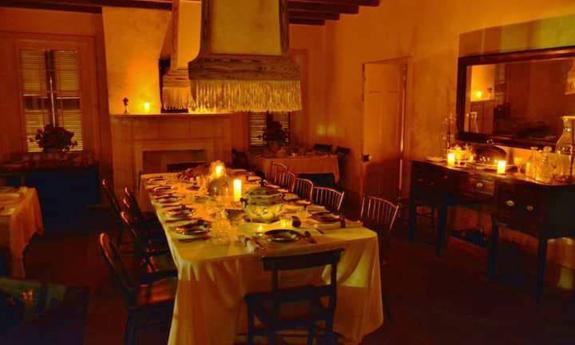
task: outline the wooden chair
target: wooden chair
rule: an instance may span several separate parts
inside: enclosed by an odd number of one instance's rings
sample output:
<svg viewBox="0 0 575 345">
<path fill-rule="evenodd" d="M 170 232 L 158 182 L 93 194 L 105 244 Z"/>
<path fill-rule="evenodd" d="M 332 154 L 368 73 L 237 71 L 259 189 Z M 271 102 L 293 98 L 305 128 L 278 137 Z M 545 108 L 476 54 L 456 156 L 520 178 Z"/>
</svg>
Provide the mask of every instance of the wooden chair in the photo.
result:
<svg viewBox="0 0 575 345">
<path fill-rule="evenodd" d="M 175 295 L 177 284 L 177 279 L 172 277 L 168 278 L 160 276 L 141 282 L 137 282 L 131 277 L 126 269 L 119 252 L 118 249 L 107 234 L 101 233 L 99 236 L 99 242 L 100 250 L 112 275 L 119 286 L 123 296 L 128 313 L 124 336 L 124 344 L 129 345 L 137 343 L 137 331 L 162 323 L 169 324 L 171 320 Z"/>
<path fill-rule="evenodd" d="M 164 236 L 160 237 L 150 237 L 147 231 L 143 229 L 136 219 L 126 211 L 121 211 L 121 218 L 124 226 L 129 232 L 131 234 L 134 241 L 134 251 L 137 261 L 146 273 L 164 271 L 171 271 L 172 275 L 177 275 L 176 269 L 171 256 L 168 245 Z"/>
<path fill-rule="evenodd" d="M 278 174 L 277 181 L 277 185 L 281 186 L 281 187 L 289 190 L 292 191 L 294 182 L 297 177 L 295 174 L 288 170 L 280 170 Z"/>
<path fill-rule="evenodd" d="M 247 341 L 248 345 L 254 345 L 254 336 L 265 335 L 268 339 L 268 344 L 275 345 L 277 332 L 288 330 L 304 329 L 308 331 L 307 345 L 312 345 L 318 333 L 318 322 L 325 325 L 324 331 L 327 344 L 336 345 L 336 337 L 333 330 L 333 326 L 337 295 L 337 267 L 343 249 L 338 249 L 323 252 L 299 255 L 267 257 L 263 257 L 263 270 L 272 272 L 272 291 L 266 292 L 249 294 L 245 296 L 248 313 L 248 328 Z M 330 266 L 330 280 L 328 284 L 319 286 L 307 285 L 298 287 L 280 288 L 279 276 L 281 271 L 288 271 L 314 268 Z M 282 311 L 284 306 L 300 302 L 305 304 L 306 308 L 302 312 L 300 317 L 289 317 Z M 256 317 L 263 326 L 256 328 L 255 323 Z"/>
<path fill-rule="evenodd" d="M 297 194 L 299 197 L 311 201 L 314 187 L 314 185 L 312 181 L 308 179 L 298 178 L 294 181 L 293 193 Z"/>
<path fill-rule="evenodd" d="M 383 261 L 383 256 L 381 255 L 388 244 L 390 234 L 396 221 L 399 209 L 399 206 L 385 199 L 373 196 L 367 196 L 363 196 L 360 218 L 365 226 L 375 231 L 378 235 L 380 246 L 380 256 Z"/>
<path fill-rule="evenodd" d="M 132 192 L 128 187 L 124 187 L 124 198 L 122 199 L 122 203 L 124 207 L 130 214 L 139 224 L 142 228 L 146 229 L 149 237 L 153 237 L 157 236 L 162 237 L 164 234 L 161 224 L 158 219 L 155 213 L 149 212 L 143 213 L 138 203 L 136 198 Z"/>
<path fill-rule="evenodd" d="M 339 213 L 341 210 L 345 193 L 344 191 L 340 192 L 334 189 L 325 187 L 313 187 L 312 202 L 318 205 L 321 205 L 325 207 L 330 211 Z"/>
<path fill-rule="evenodd" d="M 113 188 L 109 180 L 103 177 L 100 182 L 101 187 L 103 190 L 105 195 L 112 207 L 113 212 L 117 222 L 120 225 L 122 225 L 122 221 L 120 215 L 122 208 L 117 198 Z M 122 244 L 124 233 L 124 227 L 120 226 L 116 240 L 116 244 L 119 248 Z"/>
<path fill-rule="evenodd" d="M 286 172 L 285 181 L 285 188 L 286 188 L 291 192 L 293 193 L 294 189 L 295 182 L 297 178 L 297 175 L 294 173 L 290 171 L 288 171 Z"/>
<path fill-rule="evenodd" d="M 288 171 L 288 167 L 284 164 L 283 163 L 271 162 L 270 172 L 270 176 L 266 178 L 274 184 L 279 184 L 279 180 L 281 172 L 286 172 Z"/>
<path fill-rule="evenodd" d="M 380 265 L 384 265 L 386 263 L 384 255 L 389 247 L 390 234 L 394 226 L 399 210 L 399 206 L 389 201 L 382 198 L 367 195 L 363 197 L 360 218 L 364 225 L 365 226 L 373 230 L 378 234 L 379 246 Z M 384 311 L 387 319 L 391 321 L 392 319 L 391 309 L 388 302 L 387 293 L 382 291 Z M 383 278 L 382 281 L 382 290 L 384 286 Z"/>
</svg>

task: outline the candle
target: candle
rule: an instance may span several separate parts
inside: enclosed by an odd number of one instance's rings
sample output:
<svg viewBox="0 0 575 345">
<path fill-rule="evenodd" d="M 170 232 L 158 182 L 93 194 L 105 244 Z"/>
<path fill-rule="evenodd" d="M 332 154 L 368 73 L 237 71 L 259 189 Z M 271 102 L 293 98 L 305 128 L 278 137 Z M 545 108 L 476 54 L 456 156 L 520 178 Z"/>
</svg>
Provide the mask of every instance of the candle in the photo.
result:
<svg viewBox="0 0 575 345">
<path fill-rule="evenodd" d="M 223 176 L 224 170 L 224 166 L 220 164 L 219 164 L 215 166 L 215 175 L 216 177 L 220 177 Z"/>
<path fill-rule="evenodd" d="M 499 160 L 497 163 L 497 174 L 506 174 L 506 161 L 504 160 Z"/>
<path fill-rule="evenodd" d="M 242 180 L 237 178 L 233 180 L 233 200 L 236 201 L 240 201 L 240 200 L 242 196 Z"/>
<path fill-rule="evenodd" d="M 447 162 L 448 166 L 454 166 L 456 162 L 456 156 L 454 152 L 449 152 L 447 155 Z"/>
<path fill-rule="evenodd" d="M 144 102 L 143 106 L 145 114 L 146 113 L 150 113 L 150 110 L 151 106 L 150 102 Z"/>
</svg>

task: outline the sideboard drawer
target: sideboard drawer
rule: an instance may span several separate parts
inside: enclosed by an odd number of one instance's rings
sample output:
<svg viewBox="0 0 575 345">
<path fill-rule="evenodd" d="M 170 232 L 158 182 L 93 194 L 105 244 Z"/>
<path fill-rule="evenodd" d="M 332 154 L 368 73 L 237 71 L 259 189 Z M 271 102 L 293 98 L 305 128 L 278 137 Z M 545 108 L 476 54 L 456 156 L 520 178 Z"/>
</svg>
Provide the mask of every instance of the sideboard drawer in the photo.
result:
<svg viewBox="0 0 575 345">
<path fill-rule="evenodd" d="M 506 224 L 511 228 L 537 235 L 543 221 L 544 210 L 542 209 L 543 203 L 540 198 L 541 194 L 533 188 L 522 184 L 510 184 L 502 183 L 498 185 L 496 205 L 497 215 L 497 220 Z"/>
<path fill-rule="evenodd" d="M 428 164 L 414 164 L 412 170 L 412 196 L 417 200 L 435 203 L 444 201 L 445 197 L 455 190 L 460 175 L 455 171 Z"/>
<path fill-rule="evenodd" d="M 461 192 L 464 194 L 472 196 L 485 197 L 493 197 L 495 194 L 495 180 L 487 177 L 469 175 L 462 179 Z"/>
</svg>

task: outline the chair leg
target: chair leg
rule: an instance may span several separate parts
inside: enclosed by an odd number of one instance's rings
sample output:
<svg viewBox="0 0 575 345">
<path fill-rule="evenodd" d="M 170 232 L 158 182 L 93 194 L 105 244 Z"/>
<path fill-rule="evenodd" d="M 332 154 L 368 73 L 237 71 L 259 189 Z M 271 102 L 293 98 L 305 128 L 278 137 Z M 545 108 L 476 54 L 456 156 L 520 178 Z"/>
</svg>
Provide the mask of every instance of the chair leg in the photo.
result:
<svg viewBox="0 0 575 345">
<path fill-rule="evenodd" d="M 276 336 L 274 330 L 271 329 L 267 331 L 268 343 L 268 345 L 275 345 L 276 343 Z"/>
<path fill-rule="evenodd" d="M 255 328 L 254 330 L 255 325 L 254 318 L 254 314 L 250 304 L 248 302 L 247 310 L 248 314 L 248 318 L 247 323 L 248 321 L 247 338 L 247 345 L 254 345 L 254 334 Z"/>
<path fill-rule="evenodd" d="M 315 337 L 316 339 L 315 325 L 312 325 L 308 330 L 307 345 L 313 345 L 314 343 Z"/>
<path fill-rule="evenodd" d="M 127 320 L 124 333 L 124 345 L 132 345 L 136 343 L 136 320 L 135 316 L 131 313 L 130 313 Z"/>
</svg>

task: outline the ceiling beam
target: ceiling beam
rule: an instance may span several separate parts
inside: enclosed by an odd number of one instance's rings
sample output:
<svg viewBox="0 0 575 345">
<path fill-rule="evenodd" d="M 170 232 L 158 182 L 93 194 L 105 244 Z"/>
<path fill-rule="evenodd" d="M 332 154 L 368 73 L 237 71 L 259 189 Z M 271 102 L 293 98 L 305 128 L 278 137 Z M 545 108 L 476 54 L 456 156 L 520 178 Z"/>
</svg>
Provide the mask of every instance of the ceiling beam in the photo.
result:
<svg viewBox="0 0 575 345">
<path fill-rule="evenodd" d="M 290 18 L 289 20 L 290 24 L 312 25 L 318 25 L 320 26 L 325 24 L 325 21 L 320 19 L 299 18 Z"/>
<path fill-rule="evenodd" d="M 311 19 L 328 20 L 338 20 L 339 18 L 339 13 L 331 12 L 304 11 L 294 10 L 289 10 L 288 12 L 288 16 L 290 19 L 293 18 L 300 18 L 304 19 L 307 18 Z"/>
<path fill-rule="evenodd" d="M 300 10 L 309 11 L 330 12 L 334 12 L 352 14 L 357 14 L 359 10 L 359 6 L 357 4 L 335 3 L 315 2 L 309 1 L 293 0 L 289 0 L 288 3 L 288 10 Z"/>
<path fill-rule="evenodd" d="M 141 8 L 150 9 L 171 10 L 171 2 L 162 0 L 1 0 L 0 6 L 11 7 L 36 8 L 41 9 L 62 9 L 70 11 L 75 10 L 81 12 L 94 12 L 93 8 L 102 9 L 100 8 L 105 6 L 114 7 L 118 7 Z"/>
<path fill-rule="evenodd" d="M 0 0 L 0 7 L 14 7 L 40 9 L 96 13 L 101 13 L 101 7 L 119 7 L 170 10 L 172 5 L 171 0 Z M 288 7 L 290 23 L 312 25 L 323 25 L 326 20 L 338 20 L 341 13 L 357 14 L 359 10 L 359 6 L 377 6 L 380 0 L 288 0 Z"/>
</svg>

